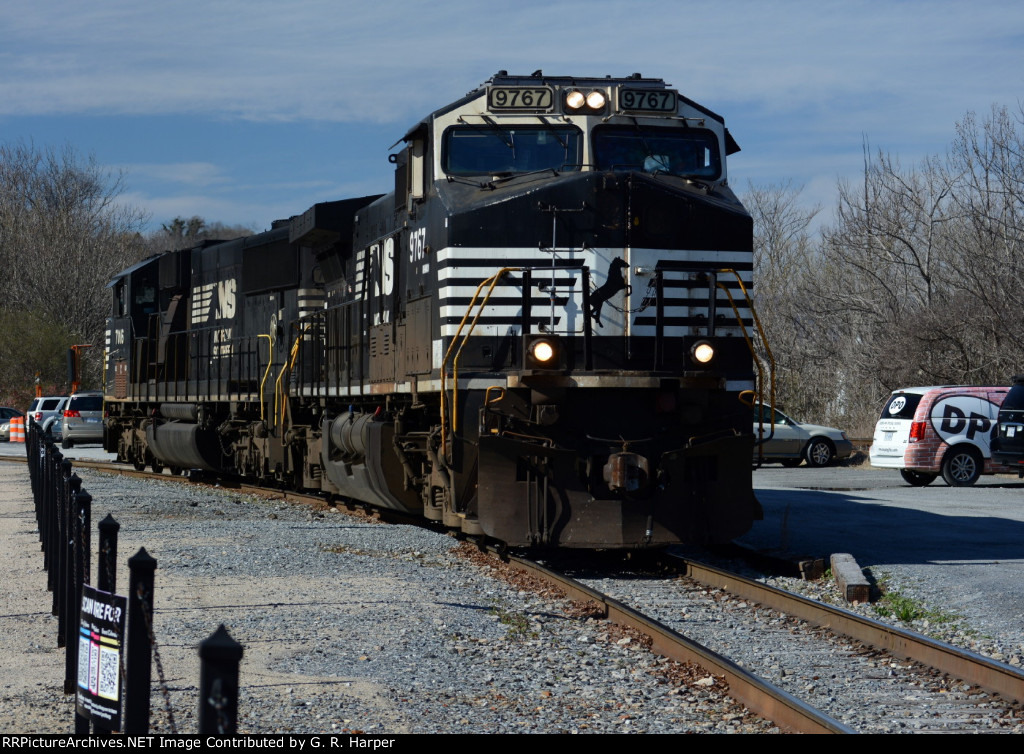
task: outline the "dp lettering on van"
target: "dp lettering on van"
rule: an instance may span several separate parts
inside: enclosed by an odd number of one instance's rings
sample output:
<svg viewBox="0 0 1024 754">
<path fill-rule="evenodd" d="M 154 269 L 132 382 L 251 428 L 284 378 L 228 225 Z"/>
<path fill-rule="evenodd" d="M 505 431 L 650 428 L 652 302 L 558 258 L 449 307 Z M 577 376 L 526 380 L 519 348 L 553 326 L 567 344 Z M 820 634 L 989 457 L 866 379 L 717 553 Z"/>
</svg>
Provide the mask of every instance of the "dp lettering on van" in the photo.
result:
<svg viewBox="0 0 1024 754">
<path fill-rule="evenodd" d="M 943 408 L 942 420 L 939 429 L 940 434 L 947 435 L 958 435 L 965 432 L 967 439 L 973 440 L 977 433 L 986 434 L 991 426 L 991 421 L 987 417 L 972 411 L 969 415 L 949 402 Z"/>
</svg>

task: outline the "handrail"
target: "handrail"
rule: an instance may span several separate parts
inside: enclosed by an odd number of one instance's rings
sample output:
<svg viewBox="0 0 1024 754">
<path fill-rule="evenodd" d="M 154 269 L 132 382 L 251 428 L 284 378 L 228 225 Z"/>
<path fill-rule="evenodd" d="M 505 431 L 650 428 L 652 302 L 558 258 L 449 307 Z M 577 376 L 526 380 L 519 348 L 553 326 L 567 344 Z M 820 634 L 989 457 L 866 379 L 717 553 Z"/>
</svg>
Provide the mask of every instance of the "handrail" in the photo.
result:
<svg viewBox="0 0 1024 754">
<path fill-rule="evenodd" d="M 455 348 L 455 354 L 452 363 L 454 385 L 452 399 L 452 415 L 451 419 L 452 433 L 457 432 L 457 421 L 458 363 L 462 350 L 473 331 L 498 281 L 508 272 L 519 271 L 523 268 L 505 267 L 479 284 L 454 335 L 442 361 L 441 372 L 440 408 L 441 412 L 441 445 L 442 457 L 447 458 L 447 416 L 446 383 L 448 362 Z M 488 283 L 490 284 L 483 301 L 481 301 L 467 333 L 462 336 L 466 322 L 476 305 L 481 291 Z M 454 347 L 461 336 L 462 340 L 457 349 Z"/>
<path fill-rule="evenodd" d="M 270 334 L 258 334 L 257 338 L 267 338 L 269 345 L 269 354 L 267 367 L 260 383 L 260 391 L 259 395 L 260 405 L 260 420 L 264 422 L 264 387 L 266 380 L 273 365 L 273 340 Z M 276 405 L 275 412 L 276 414 Z"/>
<path fill-rule="evenodd" d="M 303 338 L 312 325 L 308 322 L 298 334 L 290 350 L 290 357 L 286 362 L 275 382 L 275 426 L 279 426 L 283 427 L 285 406 L 285 398 L 282 386 L 284 378 L 293 371 L 296 362 L 298 358 L 300 345 Z M 280 417 L 278 417 L 278 398 L 279 394 L 281 405 Z"/>
<path fill-rule="evenodd" d="M 772 411 L 772 425 L 774 431 L 775 377 L 775 362 L 762 325 L 752 300 L 736 269 L 726 268 L 717 271 L 721 273 L 732 273 L 735 277 L 753 318 L 769 361 L 770 407 Z M 763 407 L 763 387 L 764 371 L 731 293 L 723 283 L 717 281 L 716 285 L 724 291 L 735 314 L 745 341 L 757 367 L 759 377 L 757 395 L 758 400 Z M 760 411 L 758 416 L 759 428 L 759 437 L 763 431 L 763 416 Z M 763 446 L 759 442 L 759 464 L 763 456 Z"/>
</svg>

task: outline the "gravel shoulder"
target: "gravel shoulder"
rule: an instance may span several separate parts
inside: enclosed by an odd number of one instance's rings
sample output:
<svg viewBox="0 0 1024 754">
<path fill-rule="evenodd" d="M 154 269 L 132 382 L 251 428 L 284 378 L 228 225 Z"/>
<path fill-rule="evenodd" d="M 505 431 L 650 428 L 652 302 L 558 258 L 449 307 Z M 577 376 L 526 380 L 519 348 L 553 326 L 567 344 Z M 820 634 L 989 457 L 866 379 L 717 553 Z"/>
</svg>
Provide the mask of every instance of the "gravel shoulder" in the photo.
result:
<svg viewBox="0 0 1024 754">
<path fill-rule="evenodd" d="M 154 619 L 168 708 L 160 691 L 152 695 L 154 732 L 195 732 L 199 670 L 196 647 L 222 624 L 246 648 L 241 667 L 240 732 L 494 733 L 559 732 L 767 732 L 776 730 L 724 698 L 715 679 L 655 657 L 632 638 L 567 601 L 508 582 L 461 553 L 467 546 L 434 532 L 276 502 L 230 490 L 133 480 L 79 469 L 84 488 L 93 496 L 93 522 L 110 513 L 121 523 L 119 550 L 122 562 L 142 547 L 158 561 Z M 6 545 L 0 559 L 12 577 L 0 617 L 0 704 L 11 713 L 8 732 L 65 733 L 72 729 L 72 702 L 62 694 L 63 652 L 56 649 L 56 619 L 52 617 L 24 465 L 0 462 L 0 520 Z M 118 584 L 126 584 L 127 566 L 120 566 Z"/>
</svg>

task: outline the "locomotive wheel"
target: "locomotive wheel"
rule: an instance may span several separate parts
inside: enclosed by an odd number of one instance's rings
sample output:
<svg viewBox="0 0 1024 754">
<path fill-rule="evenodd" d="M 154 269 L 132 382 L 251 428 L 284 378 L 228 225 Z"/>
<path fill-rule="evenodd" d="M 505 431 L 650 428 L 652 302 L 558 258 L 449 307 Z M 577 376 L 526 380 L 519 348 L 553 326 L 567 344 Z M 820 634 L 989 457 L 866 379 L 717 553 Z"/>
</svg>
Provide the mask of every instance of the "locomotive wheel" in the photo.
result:
<svg viewBox="0 0 1024 754">
<path fill-rule="evenodd" d="M 906 482 L 913 486 L 920 487 L 926 486 L 936 479 L 938 475 L 933 473 L 921 472 L 909 469 L 901 469 L 901 475 Z"/>
<path fill-rule="evenodd" d="M 161 474 L 164 468 L 163 465 L 155 460 L 152 460 L 151 467 L 152 471 L 156 474 Z"/>
<path fill-rule="evenodd" d="M 136 471 L 144 471 L 146 466 L 144 459 L 140 460 L 141 459 L 137 459 L 132 461 L 133 466 Z"/>
<path fill-rule="evenodd" d="M 976 450 L 971 446 L 955 447 L 947 452 L 942 462 L 942 475 L 948 486 L 961 487 L 974 485 L 980 476 L 982 467 L 982 460 Z"/>
<path fill-rule="evenodd" d="M 172 465 L 168 467 L 169 471 L 172 476 L 178 476 L 182 474 L 183 469 L 178 466 Z"/>
<path fill-rule="evenodd" d="M 831 463 L 835 455 L 835 450 L 833 445 L 828 439 L 822 438 L 814 438 L 810 442 L 806 450 L 806 456 L 809 467 L 823 467 Z"/>
</svg>

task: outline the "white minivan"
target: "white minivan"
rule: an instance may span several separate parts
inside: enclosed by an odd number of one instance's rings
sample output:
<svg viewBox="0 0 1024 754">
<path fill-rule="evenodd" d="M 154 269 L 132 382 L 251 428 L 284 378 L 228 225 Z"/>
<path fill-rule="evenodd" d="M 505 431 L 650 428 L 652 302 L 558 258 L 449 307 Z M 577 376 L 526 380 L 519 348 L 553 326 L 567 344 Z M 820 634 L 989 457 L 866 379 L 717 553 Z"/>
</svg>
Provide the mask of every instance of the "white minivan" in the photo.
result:
<svg viewBox="0 0 1024 754">
<path fill-rule="evenodd" d="M 875 467 L 899 469 L 905 481 L 914 486 L 928 485 L 941 474 L 949 486 L 969 486 L 974 484 L 981 474 L 1002 473 L 1011 470 L 991 461 L 990 434 L 1001 404 L 1010 388 L 1006 386 L 953 386 L 907 387 L 894 391 L 886 402 L 876 425 L 870 453 L 870 464 Z"/>
</svg>

